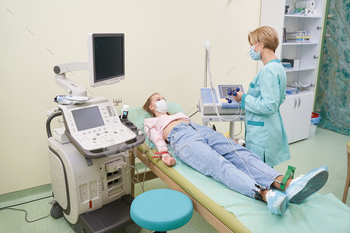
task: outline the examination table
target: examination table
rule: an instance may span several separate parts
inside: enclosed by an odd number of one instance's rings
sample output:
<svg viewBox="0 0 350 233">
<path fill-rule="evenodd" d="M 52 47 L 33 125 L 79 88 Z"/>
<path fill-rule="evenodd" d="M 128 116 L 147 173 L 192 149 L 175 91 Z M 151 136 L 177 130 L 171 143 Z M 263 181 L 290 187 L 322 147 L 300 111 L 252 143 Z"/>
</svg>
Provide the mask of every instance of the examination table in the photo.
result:
<svg viewBox="0 0 350 233">
<path fill-rule="evenodd" d="M 152 158 L 157 151 L 152 142 L 150 142 L 151 148 L 148 152 L 148 138 L 146 142 L 133 150 L 132 166 L 135 162 L 135 157 L 140 159 L 145 165 L 149 155 L 147 165 L 150 170 L 146 172 L 146 180 L 154 179 L 158 177 L 167 184 L 170 188 L 181 192 L 189 196 L 193 203 L 194 209 L 215 228 L 220 232 L 294 232 L 298 231 L 305 232 L 350 232 L 350 208 L 344 204 L 331 193 L 326 195 L 314 194 L 299 205 L 293 204 L 289 204 L 286 213 L 282 216 L 270 214 L 268 209 L 265 203 L 243 195 L 229 189 L 224 185 L 207 176 L 203 175 L 184 163 L 175 156 L 177 162 L 175 166 L 171 167 L 166 166 L 160 158 Z M 130 108 L 128 118 L 140 129 L 143 125 L 144 119 L 152 116 L 141 108 L 141 107 Z M 170 114 L 183 111 L 177 103 L 169 103 L 168 105 Z M 140 170 L 139 178 L 141 182 L 144 175 Z M 134 191 L 132 187 L 132 196 Z M 136 172 L 134 176 L 136 179 Z"/>
</svg>

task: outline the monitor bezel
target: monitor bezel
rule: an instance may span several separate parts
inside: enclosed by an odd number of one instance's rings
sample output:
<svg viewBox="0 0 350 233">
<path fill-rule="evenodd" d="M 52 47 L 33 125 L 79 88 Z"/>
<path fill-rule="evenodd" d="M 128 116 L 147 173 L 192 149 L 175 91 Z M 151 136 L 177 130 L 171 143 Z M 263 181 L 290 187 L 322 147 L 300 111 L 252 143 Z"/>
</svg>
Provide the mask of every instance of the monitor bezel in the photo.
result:
<svg viewBox="0 0 350 233">
<path fill-rule="evenodd" d="M 95 87 L 103 85 L 108 85 L 119 82 L 124 79 L 125 79 L 125 34 L 123 33 L 89 33 L 88 36 L 88 60 L 89 74 L 90 86 Z M 96 72 L 94 64 L 95 60 L 94 42 L 96 37 L 116 37 L 114 36 L 122 37 L 123 39 L 123 74 L 115 76 L 108 77 L 102 80 L 96 81 Z"/>
</svg>

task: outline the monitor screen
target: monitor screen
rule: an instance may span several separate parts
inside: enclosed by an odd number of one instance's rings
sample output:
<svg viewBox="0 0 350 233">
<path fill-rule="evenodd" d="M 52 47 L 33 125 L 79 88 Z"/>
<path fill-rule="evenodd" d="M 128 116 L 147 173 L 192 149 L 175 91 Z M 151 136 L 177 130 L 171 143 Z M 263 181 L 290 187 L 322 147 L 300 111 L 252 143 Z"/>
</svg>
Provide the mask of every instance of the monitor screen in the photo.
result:
<svg viewBox="0 0 350 233">
<path fill-rule="evenodd" d="M 115 79 L 117 82 L 124 78 L 125 72 L 125 64 L 124 57 L 125 59 L 124 46 L 124 34 L 118 34 L 114 33 L 106 34 L 100 34 L 91 34 L 90 42 L 91 42 L 90 46 L 92 54 L 89 54 L 90 58 L 89 59 L 90 65 L 92 69 L 93 81 L 93 85 L 95 86 L 104 81 L 109 81 Z"/>
<path fill-rule="evenodd" d="M 243 91 L 243 89 L 242 85 L 218 85 L 219 90 L 220 98 L 226 98 L 228 95 L 228 91 L 227 89 L 229 88 L 233 90 L 236 90 L 237 87 L 240 88 L 241 91 Z"/>
<path fill-rule="evenodd" d="M 104 123 L 98 107 L 96 106 L 94 107 L 76 110 L 72 111 L 72 114 L 78 130 L 79 131 L 85 130 L 102 126 L 104 126 Z"/>
</svg>

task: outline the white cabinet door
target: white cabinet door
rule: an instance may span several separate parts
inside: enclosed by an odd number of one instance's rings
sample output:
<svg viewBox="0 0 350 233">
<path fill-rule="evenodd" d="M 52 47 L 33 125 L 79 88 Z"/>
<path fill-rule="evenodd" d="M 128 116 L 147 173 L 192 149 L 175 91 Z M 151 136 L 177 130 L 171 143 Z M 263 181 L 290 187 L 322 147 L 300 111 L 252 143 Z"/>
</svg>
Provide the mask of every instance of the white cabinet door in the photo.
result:
<svg viewBox="0 0 350 233">
<path fill-rule="evenodd" d="M 295 116 L 295 109 L 297 105 L 294 95 L 287 95 L 285 100 L 281 106 L 280 105 L 280 110 L 281 116 L 283 120 L 284 125 L 288 138 L 288 142 L 291 143 L 293 138 L 293 128 Z"/>
<path fill-rule="evenodd" d="M 314 99 L 314 94 L 315 93 L 312 92 L 308 93 L 302 93 L 294 96 L 297 100 L 297 106 L 295 109 L 295 115 L 294 122 L 293 133 L 292 142 L 297 141 L 308 138 L 309 137 L 309 133 L 311 117 Z"/>
<path fill-rule="evenodd" d="M 308 92 L 306 93 L 301 93 L 297 95 L 287 95 L 284 103 L 280 107 L 280 111 L 281 115 L 288 138 L 288 142 L 290 143 L 304 139 L 308 138 L 309 136 L 310 123 L 312 110 L 314 99 L 314 92 Z"/>
</svg>

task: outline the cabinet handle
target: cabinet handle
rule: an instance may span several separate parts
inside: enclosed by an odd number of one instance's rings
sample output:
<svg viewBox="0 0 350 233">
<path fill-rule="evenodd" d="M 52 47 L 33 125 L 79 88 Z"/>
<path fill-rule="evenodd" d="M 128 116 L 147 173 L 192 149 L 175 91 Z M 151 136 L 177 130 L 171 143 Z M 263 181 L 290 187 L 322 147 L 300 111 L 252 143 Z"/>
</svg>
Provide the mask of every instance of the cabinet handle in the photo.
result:
<svg viewBox="0 0 350 233">
<path fill-rule="evenodd" d="M 322 28 L 323 27 L 317 26 L 317 30 L 321 30 Z"/>
<path fill-rule="evenodd" d="M 301 103 L 301 98 L 299 96 L 298 101 L 299 99 L 298 109 L 300 107 Z"/>
<path fill-rule="evenodd" d="M 313 58 L 315 59 L 318 59 L 319 57 L 315 55 L 314 56 Z"/>
<path fill-rule="evenodd" d="M 294 106 L 293 108 L 294 110 L 297 104 L 297 100 L 295 98 L 294 100 Z"/>
</svg>

